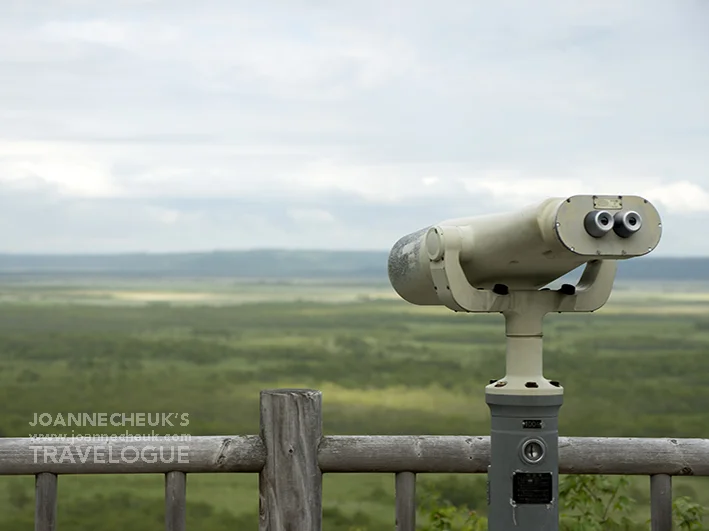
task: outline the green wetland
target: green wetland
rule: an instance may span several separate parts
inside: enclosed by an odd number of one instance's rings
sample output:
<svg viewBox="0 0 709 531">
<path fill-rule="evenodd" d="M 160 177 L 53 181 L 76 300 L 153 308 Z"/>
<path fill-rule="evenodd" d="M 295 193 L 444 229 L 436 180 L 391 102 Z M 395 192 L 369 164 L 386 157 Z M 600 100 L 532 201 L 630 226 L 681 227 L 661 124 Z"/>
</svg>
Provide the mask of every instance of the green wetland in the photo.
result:
<svg viewBox="0 0 709 531">
<path fill-rule="evenodd" d="M 455 314 L 439 307 L 415 307 L 398 300 L 384 284 L 306 282 L 251 283 L 223 280 L 103 281 L 4 281 L 0 286 L 0 436 L 23 438 L 39 431 L 29 425 L 35 414 L 77 412 L 188 412 L 190 425 L 163 431 L 193 435 L 256 434 L 259 422 L 259 390 L 280 387 L 306 387 L 322 390 L 325 434 L 395 434 L 488 435 L 489 417 L 483 390 L 487 381 L 504 375 L 504 325 L 501 316 Z M 559 380 L 566 390 L 560 417 L 560 433 L 566 436 L 709 437 L 709 290 L 704 286 L 646 284 L 642 286 L 620 286 L 606 307 L 594 314 L 548 316 L 545 327 L 545 376 Z M 73 530 L 163 530 L 163 476 L 61 476 L 59 480 L 59 528 Z M 326 475 L 324 481 L 324 530 L 331 531 L 393 529 L 394 494 L 392 474 Z M 188 528 L 203 531 L 257 529 L 258 491 L 256 474 L 189 475 L 188 480 Z M 34 477 L 0 477 L 0 530 L 33 530 Z M 485 513 L 485 479 L 475 475 L 420 475 L 418 488 L 423 508 L 427 494 L 435 490 L 446 500 Z M 709 482 L 701 478 L 674 478 L 674 492 L 709 507 Z M 649 480 L 643 477 L 630 479 L 633 518 L 642 522 L 649 517 Z M 82 428 L 86 433 L 124 432 L 126 428 Z"/>
</svg>

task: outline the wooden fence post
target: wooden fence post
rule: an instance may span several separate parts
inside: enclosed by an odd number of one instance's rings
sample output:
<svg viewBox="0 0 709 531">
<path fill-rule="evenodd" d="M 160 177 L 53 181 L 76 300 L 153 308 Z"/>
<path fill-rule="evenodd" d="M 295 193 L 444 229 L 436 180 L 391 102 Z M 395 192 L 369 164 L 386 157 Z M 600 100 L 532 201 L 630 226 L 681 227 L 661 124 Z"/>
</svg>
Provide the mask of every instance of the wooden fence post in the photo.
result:
<svg viewBox="0 0 709 531">
<path fill-rule="evenodd" d="M 396 531 L 415 531 L 416 527 L 416 474 L 409 472 L 400 472 L 395 475 L 395 527 Z"/>
<path fill-rule="evenodd" d="M 318 447 L 322 437 L 322 396 L 319 391 L 303 389 L 262 390 L 260 397 L 260 409 L 261 421 L 260 432 L 266 451 L 266 461 L 259 477 L 259 506 L 260 510 L 259 531 L 322 531 L 322 474 L 318 465 Z"/>
<path fill-rule="evenodd" d="M 185 473 L 180 471 L 170 471 L 165 476 L 165 527 L 166 531 L 186 531 L 186 485 L 187 477 Z"/>
<path fill-rule="evenodd" d="M 672 476 L 665 474 L 658 474 L 650 476 L 651 488 L 651 531 L 672 531 Z"/>
<path fill-rule="evenodd" d="M 35 484 L 35 531 L 55 531 L 57 526 L 56 524 L 57 506 L 57 486 L 58 478 L 56 474 L 46 473 L 41 473 L 36 475 Z"/>
</svg>

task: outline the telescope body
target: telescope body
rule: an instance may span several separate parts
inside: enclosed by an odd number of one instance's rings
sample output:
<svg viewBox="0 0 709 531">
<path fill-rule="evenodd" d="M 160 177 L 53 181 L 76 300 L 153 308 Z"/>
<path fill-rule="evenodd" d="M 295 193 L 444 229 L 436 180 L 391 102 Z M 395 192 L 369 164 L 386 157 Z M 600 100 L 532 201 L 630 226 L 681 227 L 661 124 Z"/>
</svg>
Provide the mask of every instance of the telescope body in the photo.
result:
<svg viewBox="0 0 709 531">
<path fill-rule="evenodd" d="M 651 203 L 638 196 L 595 196 L 585 195 L 566 198 L 551 198 L 537 205 L 510 213 L 451 219 L 404 236 L 393 247 L 389 255 L 388 268 L 390 281 L 394 289 L 404 300 L 417 305 L 441 305 L 431 277 L 430 258 L 441 245 L 431 237 L 431 229 L 455 227 L 459 232 L 464 245 L 459 260 L 470 286 L 482 289 L 490 289 L 496 284 L 504 284 L 511 290 L 535 290 L 544 286 L 591 260 L 621 260 L 644 255 L 653 250 L 659 241 L 661 233 L 660 215 Z"/>
</svg>

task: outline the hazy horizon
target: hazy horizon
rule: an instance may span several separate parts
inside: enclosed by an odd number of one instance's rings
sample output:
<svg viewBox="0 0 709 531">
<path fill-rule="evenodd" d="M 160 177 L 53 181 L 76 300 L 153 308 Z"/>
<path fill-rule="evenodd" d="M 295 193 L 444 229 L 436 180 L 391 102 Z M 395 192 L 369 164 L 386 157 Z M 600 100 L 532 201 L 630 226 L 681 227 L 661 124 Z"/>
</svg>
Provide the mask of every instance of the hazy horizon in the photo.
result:
<svg viewBox="0 0 709 531">
<path fill-rule="evenodd" d="M 203 254 L 236 253 L 265 252 L 312 253 L 341 253 L 364 254 L 388 254 L 391 249 L 361 249 L 329 248 L 297 248 L 275 247 L 261 247 L 263 248 L 221 249 L 166 251 L 146 251 L 142 250 L 128 251 L 82 252 L 10 252 L 0 251 L 0 256 L 60 257 L 62 256 L 71 257 L 145 255 L 180 255 Z M 652 252 L 645 256 L 631 259 L 635 261 L 639 259 L 645 260 L 650 259 L 695 260 L 709 259 L 709 253 L 705 255 L 670 255 Z"/>
</svg>

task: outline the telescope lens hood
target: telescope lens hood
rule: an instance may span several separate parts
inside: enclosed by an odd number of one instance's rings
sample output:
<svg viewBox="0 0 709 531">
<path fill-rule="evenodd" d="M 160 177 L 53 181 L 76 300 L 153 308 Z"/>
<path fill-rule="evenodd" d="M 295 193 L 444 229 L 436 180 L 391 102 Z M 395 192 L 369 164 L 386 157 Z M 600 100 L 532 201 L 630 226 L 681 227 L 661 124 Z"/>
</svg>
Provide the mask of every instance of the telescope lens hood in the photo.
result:
<svg viewBox="0 0 709 531">
<path fill-rule="evenodd" d="M 613 228 L 616 234 L 622 238 L 628 238 L 637 232 L 642 227 L 642 218 L 638 212 L 632 211 L 625 212 L 619 212 L 615 215 Z"/>
<path fill-rule="evenodd" d="M 601 238 L 610 232 L 614 227 L 614 219 L 611 213 L 605 210 L 592 210 L 586 215 L 584 221 L 584 226 L 588 234 L 595 238 Z"/>
</svg>

